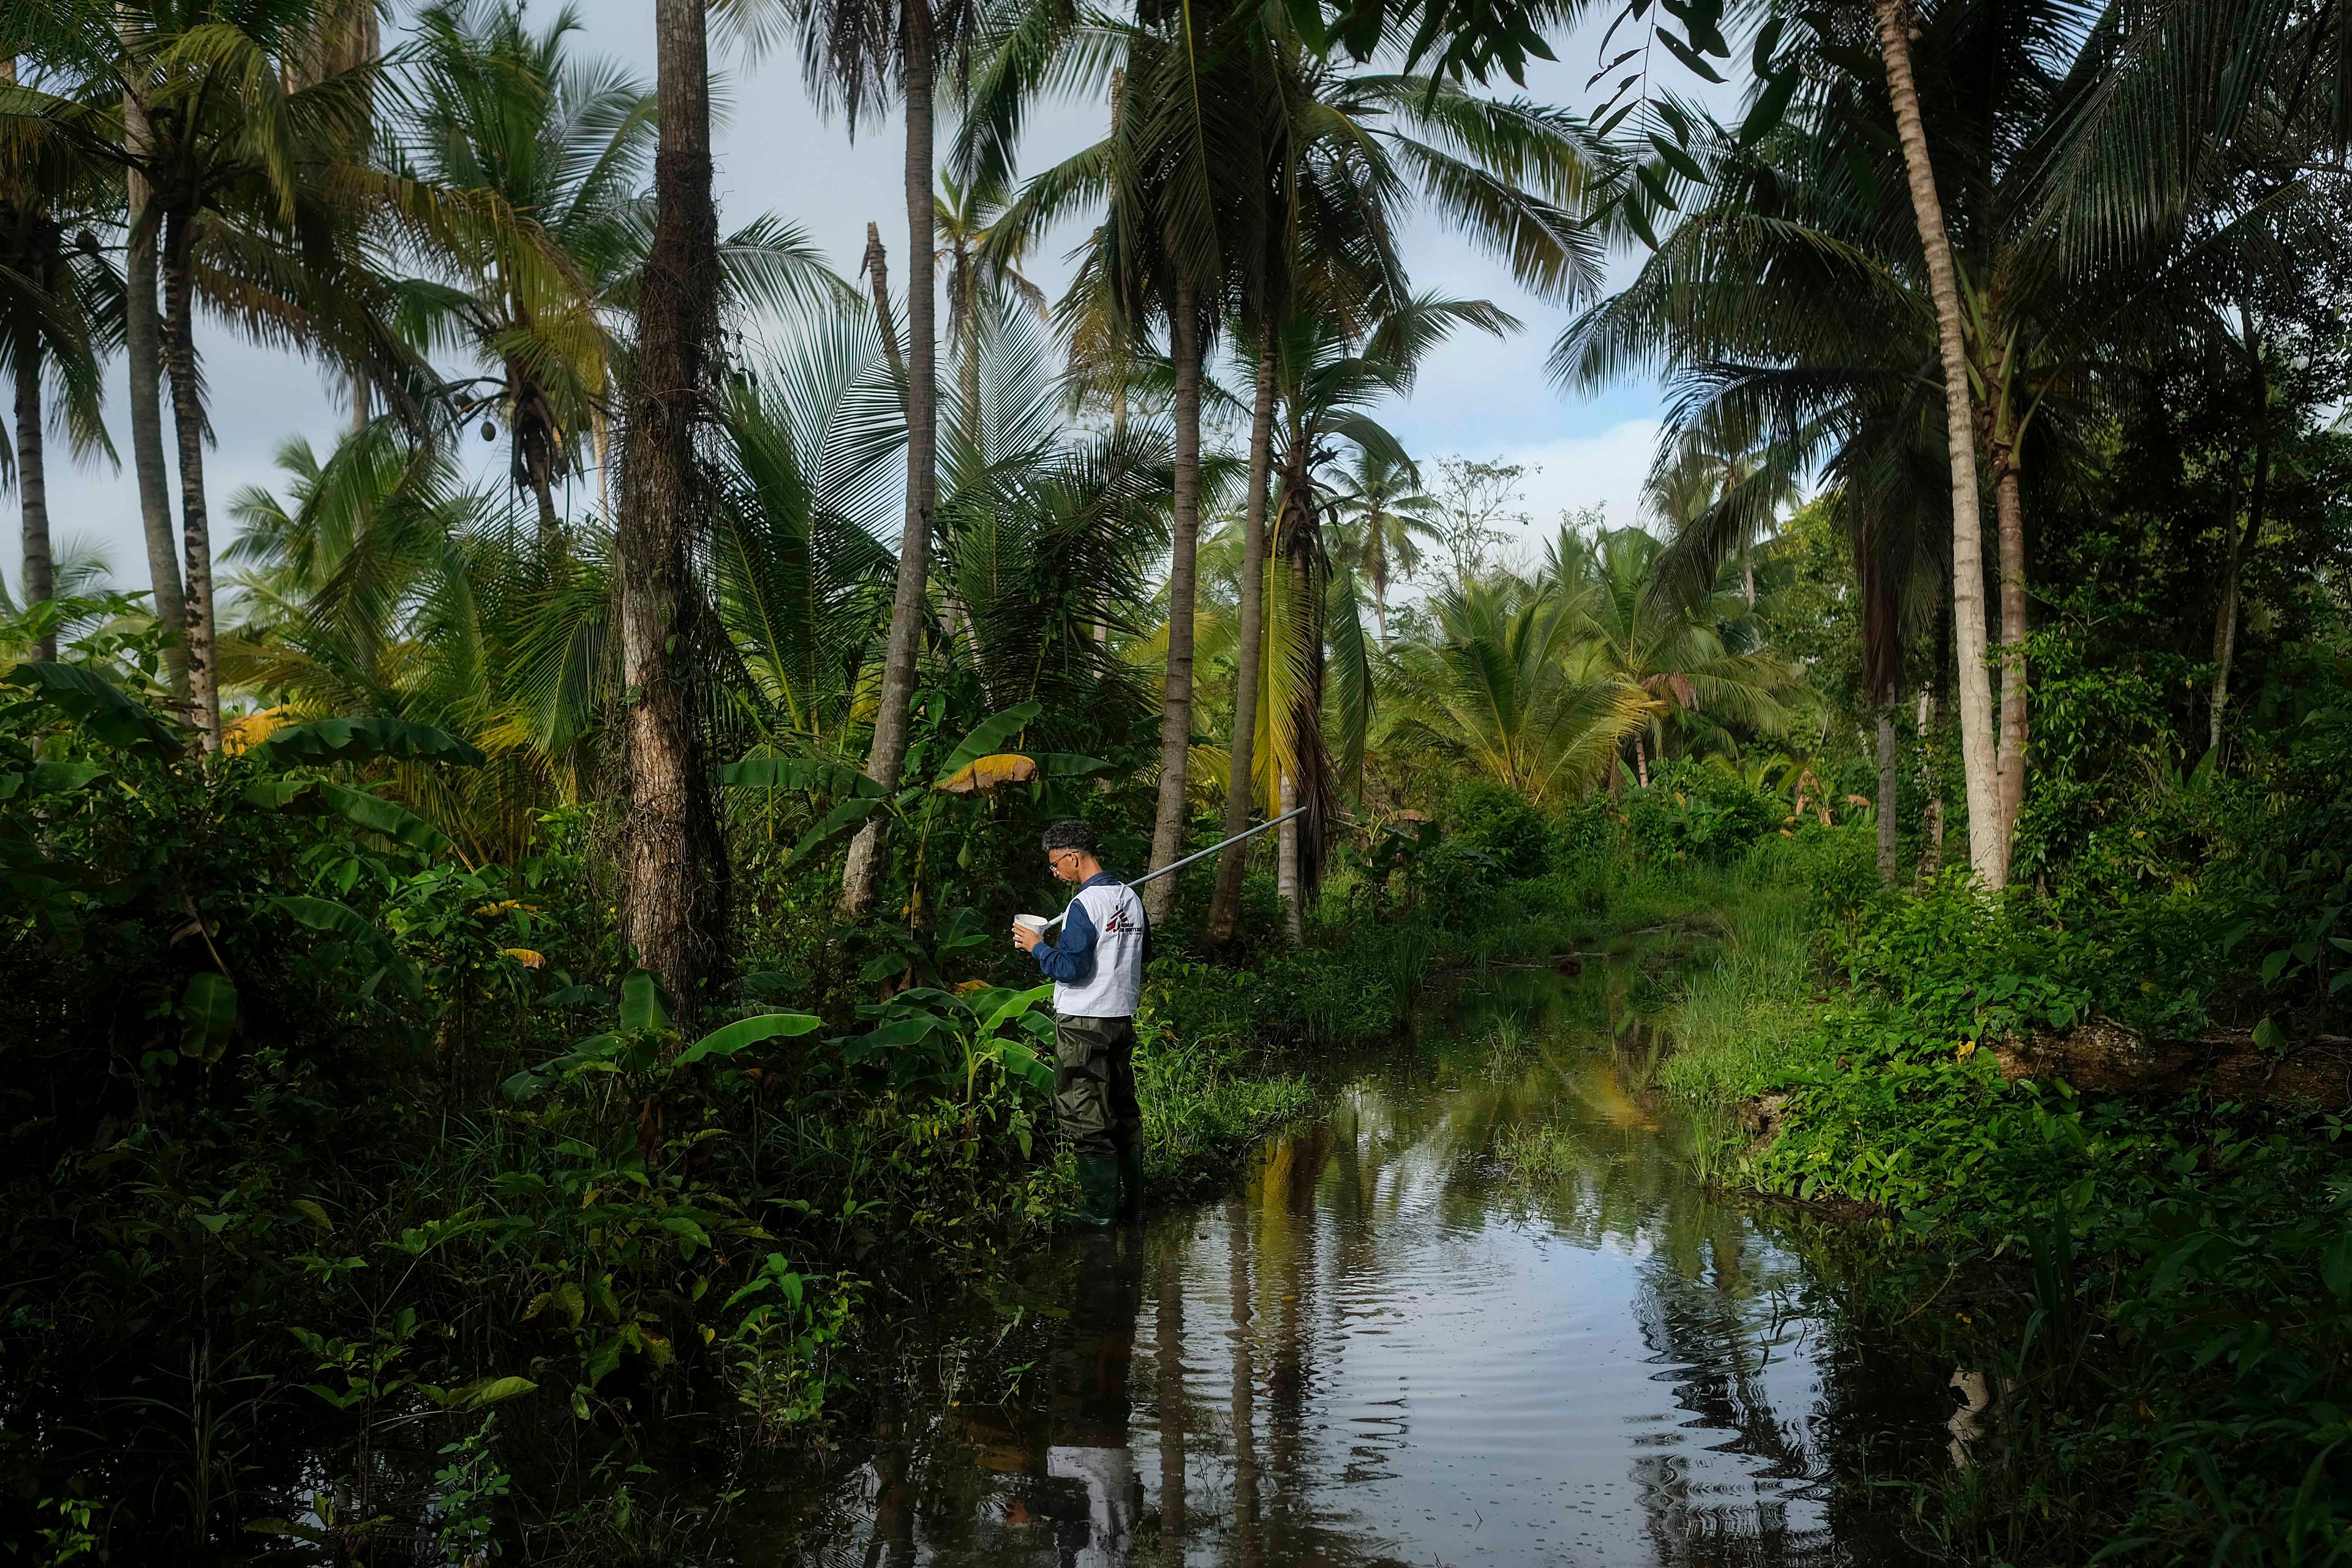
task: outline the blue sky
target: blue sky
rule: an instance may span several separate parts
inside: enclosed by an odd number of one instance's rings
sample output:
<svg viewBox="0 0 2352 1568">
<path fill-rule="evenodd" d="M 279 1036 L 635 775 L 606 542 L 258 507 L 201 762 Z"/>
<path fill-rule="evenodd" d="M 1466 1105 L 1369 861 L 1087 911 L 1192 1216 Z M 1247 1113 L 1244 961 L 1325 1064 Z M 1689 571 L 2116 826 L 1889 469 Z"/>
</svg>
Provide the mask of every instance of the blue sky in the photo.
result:
<svg viewBox="0 0 2352 1568">
<path fill-rule="evenodd" d="M 1603 503 L 1612 522 L 1630 521 L 1654 439 L 1661 400 L 1654 384 L 1627 382 L 1591 399 L 1562 396 L 1546 380 L 1542 360 L 1570 312 L 1528 298 L 1500 266 L 1424 216 L 1409 232 L 1405 255 L 1416 286 L 1494 300 L 1527 324 L 1505 342 L 1473 334 L 1440 349 L 1425 368 L 1413 397 L 1386 416 L 1409 450 L 1425 460 L 1454 454 L 1526 464 L 1527 549 L 1553 531 L 1560 510 Z M 868 221 L 878 221 L 903 279 L 905 236 L 896 128 L 880 121 L 856 141 L 817 113 L 803 87 L 796 59 L 779 56 L 747 62 L 723 45 L 718 52 L 727 118 L 717 141 L 721 221 L 731 226 L 767 210 L 800 222 L 842 272 L 855 269 Z M 249 345 L 215 321 L 198 322 L 217 445 L 209 457 L 208 488 L 218 548 L 234 531 L 229 502 L 242 486 L 279 484 L 274 454 L 289 437 L 306 437 L 323 451 L 344 424 L 341 392 L 313 366 L 293 356 Z M 59 544 L 93 543 L 106 553 L 119 584 L 139 587 L 147 579 L 128 454 L 122 370 L 111 374 L 107 414 L 127 467 L 74 462 L 53 442 L 50 489 L 54 533 Z M 620 59 L 652 79 L 651 6 L 644 0 L 579 0 L 576 47 Z M 1055 103 L 1036 116 L 1022 155 L 1024 168 L 1039 168 L 1101 134 L 1099 106 Z M 1590 38 L 1574 36 L 1558 45 L 1560 61 L 1530 70 L 1528 95 L 1573 108 L 1590 102 L 1582 85 L 1595 65 Z M 1035 269 L 1050 290 L 1067 277 L 1063 243 L 1047 246 Z M 1612 258 L 1612 280 L 1630 274 L 1633 258 Z M 593 479 L 576 491 L 579 501 L 593 500 Z M 552 16 L 553 8 L 537 0 L 534 19 Z M 7 550 L 7 574 L 13 585 L 18 563 Z"/>
</svg>

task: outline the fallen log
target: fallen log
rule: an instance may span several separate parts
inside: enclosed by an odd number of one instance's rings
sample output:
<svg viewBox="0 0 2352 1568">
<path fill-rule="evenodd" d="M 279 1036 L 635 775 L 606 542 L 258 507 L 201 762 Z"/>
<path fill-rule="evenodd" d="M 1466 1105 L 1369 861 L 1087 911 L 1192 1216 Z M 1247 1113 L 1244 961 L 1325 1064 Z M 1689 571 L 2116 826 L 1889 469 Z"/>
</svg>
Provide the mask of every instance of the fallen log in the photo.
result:
<svg viewBox="0 0 2352 1568">
<path fill-rule="evenodd" d="M 2035 1031 L 2022 1040 L 2014 1036 L 1993 1046 L 1998 1065 L 2005 1079 L 2061 1079 L 2078 1090 L 2150 1098 L 2176 1096 L 2199 1089 L 2219 1100 L 2264 1102 L 2308 1110 L 2339 1111 L 2352 1107 L 2352 1038 L 2324 1035 L 2292 1043 L 2283 1051 L 2265 1050 L 2247 1029 L 2212 1029 L 2189 1041 L 2151 1039 L 2110 1019 L 2095 1018 L 2063 1032 Z"/>
</svg>

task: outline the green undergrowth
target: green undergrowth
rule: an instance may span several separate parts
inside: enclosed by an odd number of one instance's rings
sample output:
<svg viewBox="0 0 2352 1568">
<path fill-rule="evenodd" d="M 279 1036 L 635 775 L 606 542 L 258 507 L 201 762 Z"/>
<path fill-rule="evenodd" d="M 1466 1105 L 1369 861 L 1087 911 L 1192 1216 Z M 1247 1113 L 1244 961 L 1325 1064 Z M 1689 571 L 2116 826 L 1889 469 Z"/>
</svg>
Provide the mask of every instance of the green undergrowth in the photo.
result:
<svg viewBox="0 0 2352 1568">
<path fill-rule="evenodd" d="M 1788 1199 L 1867 1205 L 1866 1246 L 1843 1249 L 1853 1292 L 1909 1338 L 1990 1376 L 1996 1401 L 1968 1468 L 1919 1481 L 1922 1521 L 1952 1555 L 1986 1562 L 2343 1562 L 2352 1551 L 2352 1121 L 2289 1106 L 2080 1095 L 2063 1082 L 2004 1079 L 1993 1047 L 2008 1036 L 2105 1015 L 2158 1034 L 2194 1028 L 2225 995 L 2225 983 L 2185 984 L 2180 953 L 2198 923 L 2180 909 L 2063 911 L 1985 899 L 1952 879 L 1915 892 L 1878 893 L 1865 879 L 1869 846 L 1857 833 L 1849 843 L 1761 844 L 1727 890 L 1719 952 L 1688 968 L 1659 1019 L 1676 1045 L 1656 1079 L 1699 1110 L 1698 1162 L 1711 1181 Z M 1760 1100 L 1777 1115 L 1740 1124 L 1737 1108 Z"/>
</svg>

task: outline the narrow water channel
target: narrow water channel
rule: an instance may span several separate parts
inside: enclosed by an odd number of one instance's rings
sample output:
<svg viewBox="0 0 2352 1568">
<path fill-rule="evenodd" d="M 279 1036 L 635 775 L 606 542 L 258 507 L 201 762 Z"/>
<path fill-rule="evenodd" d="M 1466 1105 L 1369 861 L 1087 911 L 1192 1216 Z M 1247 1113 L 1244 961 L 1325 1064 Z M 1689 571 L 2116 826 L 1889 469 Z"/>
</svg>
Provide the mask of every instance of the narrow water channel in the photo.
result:
<svg viewBox="0 0 2352 1568">
<path fill-rule="evenodd" d="M 1945 1448 L 1948 1376 L 1857 1331 L 1776 1227 L 1781 1223 L 1706 1192 L 1689 1173 L 1686 1128 L 1651 1095 L 1622 1047 L 1623 968 L 1597 964 L 1589 978 L 1496 974 L 1339 1089 L 1328 1119 L 1263 1150 L 1227 1200 L 1158 1213 L 1135 1233 L 1060 1238 L 996 1298 L 996 1339 L 939 1353 L 893 1393 L 866 1456 L 824 1476 L 753 1479 L 737 1523 L 743 1562 L 1114 1564 L 1863 1563 L 1909 1562 L 1874 1478 L 1916 1472 Z M 1503 1155 L 1539 1131 L 1539 1156 L 1515 1173 Z"/>
</svg>

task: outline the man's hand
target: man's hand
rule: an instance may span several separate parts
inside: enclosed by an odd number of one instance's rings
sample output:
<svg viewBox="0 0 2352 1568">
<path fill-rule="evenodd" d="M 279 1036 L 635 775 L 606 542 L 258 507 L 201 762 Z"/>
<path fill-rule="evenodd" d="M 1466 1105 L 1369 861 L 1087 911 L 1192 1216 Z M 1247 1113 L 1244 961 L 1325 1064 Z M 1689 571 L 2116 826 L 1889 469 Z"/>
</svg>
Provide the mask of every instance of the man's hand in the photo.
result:
<svg viewBox="0 0 2352 1568">
<path fill-rule="evenodd" d="M 1041 939 L 1039 932 L 1028 927 L 1015 924 L 1013 929 L 1013 939 L 1015 946 L 1024 954 L 1032 953 Z"/>
</svg>

